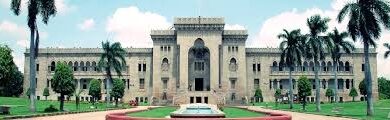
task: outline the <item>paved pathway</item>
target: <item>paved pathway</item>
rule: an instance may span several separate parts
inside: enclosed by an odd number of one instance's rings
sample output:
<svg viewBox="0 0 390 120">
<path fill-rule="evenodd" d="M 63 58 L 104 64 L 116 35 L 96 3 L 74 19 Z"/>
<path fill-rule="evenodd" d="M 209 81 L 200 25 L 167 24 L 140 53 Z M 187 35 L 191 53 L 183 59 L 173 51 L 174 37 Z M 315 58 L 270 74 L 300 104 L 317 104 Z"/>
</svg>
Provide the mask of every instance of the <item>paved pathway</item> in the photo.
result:
<svg viewBox="0 0 390 120">
<path fill-rule="evenodd" d="M 105 120 L 105 118 L 106 114 L 110 113 L 119 112 L 133 111 L 138 110 L 142 110 L 147 109 L 147 106 L 137 106 L 139 107 L 129 109 L 115 110 L 105 111 L 93 112 L 83 113 L 73 114 L 61 115 L 51 116 L 43 117 L 27 118 L 19 119 L 22 120 Z"/>
<path fill-rule="evenodd" d="M 353 120 L 355 119 L 346 118 L 336 117 L 326 116 L 310 114 L 301 113 L 297 112 L 293 112 L 285 111 L 275 110 L 265 109 L 258 106 L 249 106 L 248 109 L 255 110 L 268 111 L 273 112 L 277 112 L 291 115 L 293 120 Z"/>
</svg>

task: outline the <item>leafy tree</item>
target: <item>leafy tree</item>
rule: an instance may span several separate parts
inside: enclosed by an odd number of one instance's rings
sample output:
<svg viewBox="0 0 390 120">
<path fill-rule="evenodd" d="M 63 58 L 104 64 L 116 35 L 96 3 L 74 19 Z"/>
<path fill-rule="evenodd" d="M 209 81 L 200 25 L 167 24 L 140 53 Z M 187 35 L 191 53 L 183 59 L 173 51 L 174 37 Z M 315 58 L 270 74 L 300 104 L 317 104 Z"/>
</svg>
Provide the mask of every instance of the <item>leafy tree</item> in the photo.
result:
<svg viewBox="0 0 390 120">
<path fill-rule="evenodd" d="M 262 92 L 260 88 L 257 88 L 255 91 L 254 98 L 256 99 L 255 102 L 259 102 L 259 99 L 263 99 Z"/>
<path fill-rule="evenodd" d="M 351 89 L 349 94 L 350 98 L 351 96 L 354 103 L 355 101 L 355 97 L 359 96 L 358 95 L 357 91 L 354 87 L 352 88 Z"/>
<path fill-rule="evenodd" d="M 378 78 L 379 94 L 380 99 L 390 99 L 390 81 L 383 77 L 379 77 L 381 78 Z"/>
<path fill-rule="evenodd" d="M 348 38 L 348 33 L 344 32 L 339 33 L 339 32 L 336 28 L 333 30 L 334 31 L 330 33 L 329 32 L 327 37 L 331 40 L 333 44 L 332 45 L 330 48 L 331 52 L 331 56 L 333 63 L 333 70 L 335 83 L 334 86 L 334 95 L 336 104 L 339 100 L 338 99 L 338 92 L 335 91 L 338 91 L 338 85 L 337 68 L 342 54 L 350 54 L 355 48 L 352 42 L 346 41 L 347 36 Z M 341 53 L 344 52 L 346 53 Z"/>
<path fill-rule="evenodd" d="M 300 100 L 302 100 L 303 109 L 305 112 L 306 108 L 306 103 L 307 103 L 306 99 L 308 95 L 309 97 L 311 94 L 312 87 L 311 86 L 311 82 L 306 78 L 308 77 L 302 76 L 301 76 L 298 81 L 298 95 Z"/>
<path fill-rule="evenodd" d="M 101 98 L 101 82 L 98 80 L 94 79 L 90 81 L 89 89 L 89 93 L 88 94 L 92 96 L 93 99 L 92 100 L 93 105 L 95 105 L 94 102 L 95 104 L 95 99 L 99 98 L 100 96 Z"/>
<path fill-rule="evenodd" d="M 50 17 L 54 17 L 56 13 L 56 11 L 55 0 L 29 0 L 27 6 L 27 24 L 30 30 L 30 34 L 29 65 L 30 70 L 29 71 L 29 75 L 30 85 L 31 91 L 35 91 L 36 85 L 35 81 L 36 75 L 36 66 L 35 61 L 38 51 L 39 37 L 38 26 L 36 20 L 38 15 L 41 15 L 42 21 L 45 24 L 49 23 L 48 22 Z M 13 13 L 18 16 L 20 14 L 21 8 L 22 0 L 11 0 L 11 6 L 10 6 Z M 30 103 L 30 109 L 31 113 L 36 111 L 35 100 L 35 92 L 31 92 Z"/>
<path fill-rule="evenodd" d="M 325 96 L 328 97 L 328 102 L 332 102 L 334 100 L 330 101 L 332 100 L 330 98 L 335 95 L 334 94 L 333 90 L 328 88 L 326 91 L 326 92 Z"/>
<path fill-rule="evenodd" d="M 342 8 L 337 17 L 338 21 L 341 22 L 344 20 L 345 16 L 348 16 L 348 26 L 347 24 L 348 31 L 353 40 L 360 39 L 362 40 L 364 47 L 365 76 L 366 80 L 367 90 L 367 116 L 373 116 L 374 114 L 373 108 L 372 87 L 372 80 L 369 55 L 369 46 L 375 46 L 375 40 L 380 38 L 382 30 L 381 28 L 390 29 L 390 16 L 389 14 L 390 10 L 390 6 L 388 1 L 384 0 L 355 0 L 357 1 L 352 1 L 347 4 Z"/>
<path fill-rule="evenodd" d="M 300 33 L 300 29 L 294 30 L 290 32 L 289 32 L 285 29 L 284 28 L 284 32 L 278 35 L 278 38 L 282 38 L 284 40 L 280 43 L 279 48 L 282 52 L 281 56 L 280 63 L 284 63 L 289 69 L 289 98 L 290 109 L 294 108 L 293 107 L 293 91 L 292 74 L 292 70 L 293 72 L 295 66 L 297 63 L 301 63 L 301 57 L 302 59 L 304 49 L 303 48 L 303 42 L 305 41 L 305 37 Z"/>
<path fill-rule="evenodd" d="M 47 86 L 45 89 L 44 87 L 43 96 L 45 96 L 46 101 L 47 100 L 47 96 L 50 96 L 49 90 Z"/>
<path fill-rule="evenodd" d="M 72 71 L 72 70 L 69 66 L 61 62 L 56 66 L 55 71 L 51 85 L 53 89 L 53 91 L 60 94 L 60 110 L 63 111 L 64 101 L 64 96 L 72 94 L 75 90 L 75 86 L 73 83 L 74 77 Z"/>
<path fill-rule="evenodd" d="M 122 80 L 118 79 L 114 79 L 113 84 L 113 88 L 110 93 L 112 96 L 113 97 L 115 98 L 115 104 L 116 108 L 118 104 L 118 99 L 123 97 L 124 95 L 124 88 L 125 90 L 124 82 Z"/>
<path fill-rule="evenodd" d="M 21 94 L 23 93 L 23 75 L 18 69 L 13 60 L 12 51 L 7 45 L 0 45 L 0 96 L 2 96 L 13 97 L 11 96 L 17 97 Z"/>
<path fill-rule="evenodd" d="M 276 89 L 274 94 L 275 100 L 275 106 L 278 107 L 279 99 L 281 95 L 281 89 Z"/>
<path fill-rule="evenodd" d="M 79 110 L 80 100 L 80 95 L 83 91 L 81 88 L 77 93 L 75 90 L 74 94 L 76 102 L 76 109 Z"/>
<path fill-rule="evenodd" d="M 327 23 L 331 20 L 328 18 L 323 18 L 319 15 L 317 14 L 307 19 L 307 25 L 309 28 L 310 32 L 308 35 L 308 39 L 306 42 L 306 55 L 305 57 L 314 61 L 315 84 L 316 92 L 315 96 L 316 102 L 316 111 L 319 112 L 321 111 L 320 102 L 320 86 L 319 73 L 319 69 L 320 65 L 319 62 L 321 59 L 321 61 L 325 59 L 325 53 L 326 51 L 330 52 L 329 48 L 330 48 L 332 44 L 330 40 L 325 38 L 319 35 L 327 31 L 328 27 Z"/>
<path fill-rule="evenodd" d="M 390 44 L 388 43 L 384 43 L 383 45 L 385 46 L 387 50 L 384 55 L 385 58 L 388 58 L 390 54 Z"/>
<path fill-rule="evenodd" d="M 364 79 L 363 82 L 362 80 L 359 84 L 359 90 L 360 94 L 366 97 L 367 93 L 366 83 Z"/>
<path fill-rule="evenodd" d="M 113 80 L 112 78 L 112 74 L 111 70 L 115 70 L 119 77 L 122 76 L 121 72 L 124 68 L 126 65 L 125 57 L 126 51 L 122 48 L 120 43 L 118 42 L 111 44 L 108 42 L 102 42 L 102 47 L 104 51 L 101 55 L 100 59 L 98 63 L 99 68 L 101 68 L 105 71 L 108 78 L 106 90 L 109 91 L 111 91 L 111 84 Z M 110 100 L 110 92 L 107 92 L 106 97 L 107 95 L 107 106 L 109 106 Z"/>
</svg>

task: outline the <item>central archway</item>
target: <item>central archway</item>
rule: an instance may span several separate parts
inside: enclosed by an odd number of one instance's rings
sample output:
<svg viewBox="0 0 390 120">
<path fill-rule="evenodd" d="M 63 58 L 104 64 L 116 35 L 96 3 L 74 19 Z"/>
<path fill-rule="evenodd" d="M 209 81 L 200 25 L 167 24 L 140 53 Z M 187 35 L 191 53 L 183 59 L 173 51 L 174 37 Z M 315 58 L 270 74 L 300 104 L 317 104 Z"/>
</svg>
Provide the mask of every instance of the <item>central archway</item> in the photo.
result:
<svg viewBox="0 0 390 120">
<path fill-rule="evenodd" d="M 204 45 L 204 41 L 202 39 L 198 38 L 199 39 L 196 39 L 193 46 L 189 49 L 188 58 L 188 76 L 189 74 L 188 85 L 189 91 L 209 91 L 210 89 L 210 53 L 208 48 Z"/>
</svg>

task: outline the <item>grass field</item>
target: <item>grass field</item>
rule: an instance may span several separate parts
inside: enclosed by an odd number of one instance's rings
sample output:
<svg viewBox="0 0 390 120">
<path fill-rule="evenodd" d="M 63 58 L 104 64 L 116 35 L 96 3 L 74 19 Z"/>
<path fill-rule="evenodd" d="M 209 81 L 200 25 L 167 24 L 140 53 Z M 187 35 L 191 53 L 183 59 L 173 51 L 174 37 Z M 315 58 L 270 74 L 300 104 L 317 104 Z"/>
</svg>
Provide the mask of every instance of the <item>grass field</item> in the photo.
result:
<svg viewBox="0 0 390 120">
<path fill-rule="evenodd" d="M 232 107 L 227 107 L 223 109 L 223 111 L 225 114 L 226 118 L 233 118 L 248 117 L 258 117 L 265 116 L 265 114 L 260 113 L 246 110 L 238 108 Z"/>
<path fill-rule="evenodd" d="M 159 108 L 155 108 L 150 110 L 138 112 L 136 112 L 128 114 L 128 116 L 139 117 L 156 118 L 166 118 L 164 117 L 171 115 L 169 114 L 177 109 L 176 107 L 161 107 Z"/>
<path fill-rule="evenodd" d="M 11 105 L 10 113 L 11 114 L 6 116 L 20 115 L 26 115 L 33 114 L 35 113 L 31 113 L 29 110 L 29 100 L 26 98 L 20 98 L 4 97 L 0 97 L 0 105 Z M 74 101 L 65 101 L 64 104 L 64 110 L 69 111 L 76 111 L 95 110 L 90 108 L 91 105 L 92 107 L 92 103 L 86 102 L 81 102 L 80 105 L 80 109 L 78 110 L 76 109 L 76 105 Z M 50 106 L 50 105 L 54 105 L 58 110 L 60 102 L 58 101 L 48 101 L 40 100 L 36 102 L 37 111 L 38 112 L 34 114 L 40 113 L 44 113 L 44 109 Z M 96 103 L 97 109 L 104 109 L 106 108 L 106 104 L 104 103 Z M 0 115 L 0 118 L 5 116 L 5 115 Z"/>
<path fill-rule="evenodd" d="M 334 112 L 334 110 L 335 104 L 326 103 L 321 105 L 322 112 L 315 112 L 316 109 L 315 104 L 310 104 L 305 108 L 308 110 L 304 111 L 302 109 L 302 105 L 300 104 L 294 104 L 294 109 L 290 111 L 292 111 L 303 112 L 315 114 L 326 115 L 336 115 L 354 117 L 352 118 L 366 119 L 385 120 L 389 119 L 388 116 L 390 112 L 390 100 L 380 100 L 375 102 L 374 107 L 374 111 L 375 113 L 373 118 L 367 118 L 366 115 L 366 102 L 352 102 L 338 103 L 338 105 L 341 109 L 342 110 L 338 113 Z M 268 107 L 274 109 L 286 110 L 290 110 L 288 104 L 279 104 L 278 108 L 275 108 L 275 104 L 273 103 L 268 103 Z M 254 105 L 262 106 L 266 106 L 266 103 L 257 103 Z"/>
</svg>

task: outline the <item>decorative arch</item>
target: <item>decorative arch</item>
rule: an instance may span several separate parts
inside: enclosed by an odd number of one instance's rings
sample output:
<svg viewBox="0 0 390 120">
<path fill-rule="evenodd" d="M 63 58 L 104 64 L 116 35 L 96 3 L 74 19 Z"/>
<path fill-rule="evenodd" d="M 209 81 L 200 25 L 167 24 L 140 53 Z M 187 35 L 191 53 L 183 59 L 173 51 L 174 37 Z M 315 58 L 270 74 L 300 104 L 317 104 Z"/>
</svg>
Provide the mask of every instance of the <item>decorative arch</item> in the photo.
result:
<svg viewBox="0 0 390 120">
<path fill-rule="evenodd" d="M 97 72 L 97 66 L 95 61 L 92 62 L 92 66 L 95 72 L 96 70 Z"/>
<path fill-rule="evenodd" d="M 89 71 L 90 67 L 91 66 L 89 60 L 88 62 L 87 60 L 86 65 L 84 69 L 85 71 Z"/>
<path fill-rule="evenodd" d="M 55 61 L 52 61 L 50 67 L 51 65 L 50 69 L 51 67 L 51 71 L 55 71 L 56 63 Z"/>
<path fill-rule="evenodd" d="M 235 58 L 231 58 L 229 64 L 229 70 L 232 71 L 236 71 L 237 69 L 237 62 Z"/>
<path fill-rule="evenodd" d="M 74 67 L 73 65 L 74 71 L 78 71 L 78 69 L 79 65 L 77 61 L 75 62 L 74 63 Z"/>
<path fill-rule="evenodd" d="M 310 70 L 308 71 L 314 71 L 314 62 L 312 61 L 311 60 L 309 64 Z"/>
<path fill-rule="evenodd" d="M 338 68 L 340 72 L 341 71 L 344 71 L 344 63 L 341 61 L 340 60 Z"/>
<path fill-rule="evenodd" d="M 309 70 L 308 65 L 307 61 L 306 60 L 303 64 L 303 71 L 309 71 L 308 68 Z"/>
<path fill-rule="evenodd" d="M 188 54 L 188 86 L 189 90 L 201 91 L 210 90 L 210 53 L 209 48 L 206 47 L 204 42 L 201 38 L 197 38 L 194 42 L 193 46 L 189 49 Z M 217 82 L 220 83 L 220 81 Z"/>
<path fill-rule="evenodd" d="M 84 71 L 84 62 L 82 61 L 81 60 L 80 65 L 81 71 Z"/>
<path fill-rule="evenodd" d="M 349 61 L 346 61 L 345 64 L 345 71 L 349 71 L 348 72 L 350 71 L 350 65 Z"/>
<path fill-rule="evenodd" d="M 69 68 L 70 67 L 74 66 L 73 65 L 73 64 L 70 60 L 68 63 Z"/>
<path fill-rule="evenodd" d="M 163 58 L 161 66 L 162 71 L 168 71 L 169 69 L 169 62 L 167 58 Z"/>
<path fill-rule="evenodd" d="M 332 62 L 328 61 L 327 64 L 327 71 L 333 71 L 332 66 Z"/>
<path fill-rule="evenodd" d="M 280 62 L 279 65 L 279 71 L 283 71 L 284 65 L 284 63 Z"/>
<path fill-rule="evenodd" d="M 322 71 L 327 71 L 327 69 L 325 61 L 322 61 L 321 64 Z"/>
<path fill-rule="evenodd" d="M 277 71 L 278 64 L 277 61 L 274 61 L 272 65 L 273 71 Z"/>
</svg>

